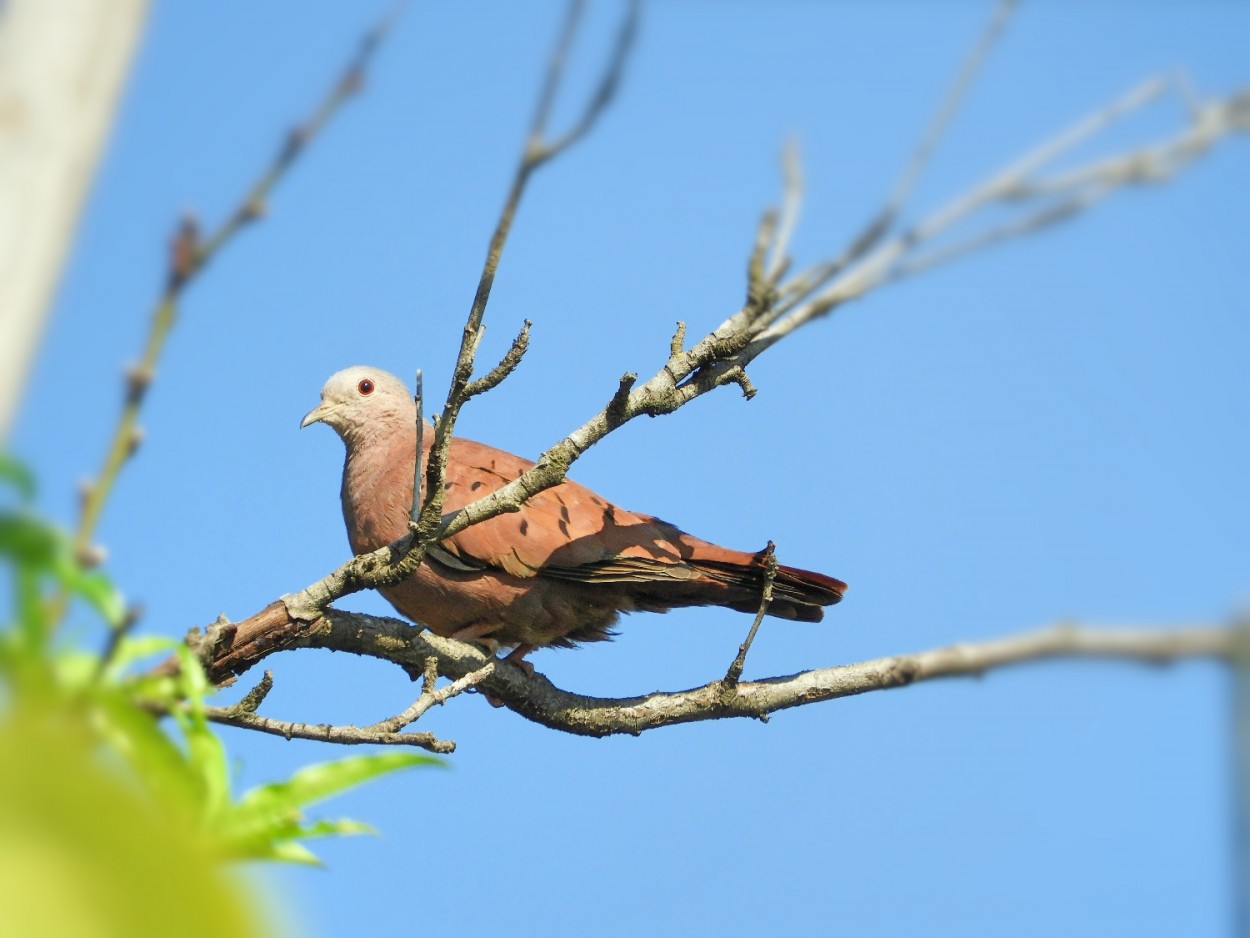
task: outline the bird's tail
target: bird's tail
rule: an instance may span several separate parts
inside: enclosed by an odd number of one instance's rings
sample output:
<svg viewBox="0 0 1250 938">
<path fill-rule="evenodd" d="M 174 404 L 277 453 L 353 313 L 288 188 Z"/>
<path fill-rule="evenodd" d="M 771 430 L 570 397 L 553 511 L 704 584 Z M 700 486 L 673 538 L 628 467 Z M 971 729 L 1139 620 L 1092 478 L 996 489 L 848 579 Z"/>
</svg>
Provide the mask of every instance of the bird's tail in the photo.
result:
<svg viewBox="0 0 1250 938">
<path fill-rule="evenodd" d="M 823 619 L 823 607 L 840 602 L 848 585 L 835 578 L 816 572 L 778 564 L 773 582 L 771 599 L 766 611 L 768 615 L 798 621 L 815 622 Z M 747 563 L 713 559 L 691 558 L 686 562 L 718 584 L 723 584 L 725 596 L 716 604 L 753 614 L 759 608 L 767 575 L 764 552 L 750 556 Z"/>
</svg>

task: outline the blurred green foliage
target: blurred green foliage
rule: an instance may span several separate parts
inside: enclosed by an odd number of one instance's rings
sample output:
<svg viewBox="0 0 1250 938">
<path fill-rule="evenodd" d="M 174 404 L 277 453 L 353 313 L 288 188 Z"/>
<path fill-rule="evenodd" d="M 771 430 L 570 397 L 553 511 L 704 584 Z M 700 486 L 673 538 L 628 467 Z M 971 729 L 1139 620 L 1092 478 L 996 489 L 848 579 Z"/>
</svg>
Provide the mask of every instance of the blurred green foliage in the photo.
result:
<svg viewBox="0 0 1250 938">
<path fill-rule="evenodd" d="M 70 537 L 33 510 L 34 478 L 23 465 L 0 452 L 0 564 L 11 571 L 12 601 L 0 624 L 0 931 L 16 935 L 264 934 L 256 903 L 224 861 L 247 859 L 318 862 L 303 840 L 367 832 L 369 827 L 352 820 L 307 819 L 303 809 L 365 781 L 399 769 L 440 762 L 432 757 L 403 751 L 357 756 L 303 768 L 287 779 L 234 795 L 226 752 L 204 709 L 211 690 L 197 660 L 186 646 L 163 636 L 126 635 L 127 605 L 105 572 L 85 569 L 74 556 Z M 103 652 L 90 651 L 68 639 L 56 624 L 68 600 L 73 611 L 85 610 L 104 627 Z M 135 667 L 158 656 L 178 656 L 177 674 L 158 674 Z"/>
</svg>

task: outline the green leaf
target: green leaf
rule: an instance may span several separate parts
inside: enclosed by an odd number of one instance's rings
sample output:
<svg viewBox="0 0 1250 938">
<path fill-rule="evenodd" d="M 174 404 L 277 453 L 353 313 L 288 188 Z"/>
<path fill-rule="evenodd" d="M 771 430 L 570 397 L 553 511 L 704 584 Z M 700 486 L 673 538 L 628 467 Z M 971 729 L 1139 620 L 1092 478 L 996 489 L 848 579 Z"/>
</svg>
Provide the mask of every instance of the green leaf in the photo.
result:
<svg viewBox="0 0 1250 938">
<path fill-rule="evenodd" d="M 203 666 L 192 650 L 185 643 L 176 643 L 173 650 L 179 661 L 179 680 L 182 690 L 191 706 L 191 712 L 201 722 L 206 722 L 204 716 L 204 702 L 211 688 L 204 672 Z"/>
<path fill-rule="evenodd" d="M 57 683 L 62 690 L 69 692 L 83 689 L 94 683 L 99 667 L 99 656 L 93 652 L 83 651 L 71 646 L 56 651 L 49 661 Z"/>
<path fill-rule="evenodd" d="M 239 801 L 239 808 L 287 812 L 331 797 L 369 780 L 391 772 L 420 765 L 446 765 L 443 761 L 434 757 L 407 752 L 387 752 L 360 756 L 355 756 L 305 767 L 295 772 L 288 780 L 256 787 L 245 793 Z"/>
<path fill-rule="evenodd" d="M 181 938 L 245 938 L 274 934 L 243 885 L 208 847 L 190 819 L 152 798 L 102 749 L 83 719 L 95 714 L 81 709 L 55 711 L 39 708 L 0 715 L 0 891 L 3 895 L 0 930 L 4 935 L 105 936 L 177 936 Z"/>
<path fill-rule="evenodd" d="M 23 501 L 29 501 L 33 499 L 36 491 L 36 486 L 34 476 L 26 466 L 7 453 L 0 452 L 0 482 L 10 483 L 17 491 Z"/>
<path fill-rule="evenodd" d="M 49 622 L 49 612 L 41 590 L 39 572 L 28 564 L 18 564 L 15 578 L 15 602 L 18 621 L 19 646 L 23 654 L 25 664 L 33 664 L 37 660 L 42 663 L 45 657 L 44 653 Z"/>
<path fill-rule="evenodd" d="M 364 835 L 377 836 L 377 830 L 369 824 L 351 819 L 320 819 L 308 825 L 301 826 L 299 836 L 302 839 L 337 836 L 347 836 Z"/>
<path fill-rule="evenodd" d="M 136 705 L 124 691 L 111 687 L 103 687 L 96 691 L 93 700 L 96 706 L 97 726 L 102 737 L 130 766 L 146 787 L 167 804 L 179 808 L 189 816 L 197 816 L 202 810 L 202 780 L 185 753 L 161 728 L 156 717 Z"/>
<path fill-rule="evenodd" d="M 251 859 L 266 859 L 315 866 L 323 866 L 322 862 L 312 851 L 295 841 L 285 841 L 271 845 L 265 852 L 254 855 Z"/>
<path fill-rule="evenodd" d="M 174 708 L 172 713 L 184 736 L 187 746 L 190 763 L 200 779 L 203 791 L 203 813 L 206 818 L 213 818 L 229 803 L 230 787 L 229 768 L 224 746 L 209 724 L 205 715 L 205 700 L 210 688 L 201 664 L 189 647 L 179 644 L 174 649 L 179 659 L 181 688 L 186 698 L 187 708 Z"/>
<path fill-rule="evenodd" d="M 329 797 L 383 774 L 419 765 L 443 765 L 442 761 L 429 756 L 404 752 L 389 752 L 349 758 L 299 769 L 286 781 L 259 786 L 250 790 L 213 822 L 213 828 L 228 856 L 243 858 L 286 860 L 292 862 L 311 862 L 312 854 L 302 849 L 293 853 L 285 845 L 306 838 L 351 835 L 373 832 L 368 825 L 348 819 L 303 821 L 301 807 Z"/>
<path fill-rule="evenodd" d="M 44 572 L 52 572 L 55 565 L 58 551 L 58 533 L 56 529 L 27 512 L 18 513 L 8 512 L 0 514 L 0 554 L 8 555 L 19 564 Z"/>
</svg>

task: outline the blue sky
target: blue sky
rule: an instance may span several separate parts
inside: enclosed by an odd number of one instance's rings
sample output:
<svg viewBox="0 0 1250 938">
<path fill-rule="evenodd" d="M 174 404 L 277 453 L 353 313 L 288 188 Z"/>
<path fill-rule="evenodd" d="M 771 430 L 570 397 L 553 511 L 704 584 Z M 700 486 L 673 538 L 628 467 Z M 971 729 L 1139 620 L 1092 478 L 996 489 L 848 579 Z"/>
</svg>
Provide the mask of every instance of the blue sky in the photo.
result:
<svg viewBox="0 0 1250 938">
<path fill-rule="evenodd" d="M 753 550 L 774 539 L 783 561 L 840 576 L 852 590 L 819 627 L 767 621 L 746 668 L 751 678 L 1008 633 L 1062 620 L 1135 623 L 1221 621 L 1248 596 L 1248 499 L 1247 145 L 1222 145 L 1170 186 L 1126 192 L 1077 222 L 875 293 L 769 351 L 751 370 L 759 396 L 713 395 L 669 418 L 632 424 L 585 456 L 573 475 L 610 498 L 720 542 Z M 382 837 L 325 845 L 326 870 L 265 871 L 301 929 L 322 936 L 419 930 L 564 935 L 866 931 L 882 934 L 1217 934 L 1230 923 L 1227 686 L 1216 666 L 1041 665 L 804 708 L 760 723 L 708 723 L 601 742 L 558 735 L 467 697 L 428 717 L 431 729 L 460 743 L 449 769 L 390 779 L 331 806 L 381 827 Z M 237 242 L 190 291 L 144 416 L 148 442 L 123 477 L 101 528 L 112 574 L 147 610 L 146 626 L 176 635 L 223 612 L 238 619 L 321 576 L 348 557 L 337 497 L 342 448 L 327 429 L 296 430 L 330 372 L 364 362 L 408 376 L 419 366 L 440 397 L 561 11 L 560 5 L 417 5 L 378 58 L 367 86 L 275 195 L 267 218 Z M 990 8 L 984 3 L 668 3 L 653 3 L 619 100 L 590 138 L 534 180 L 509 243 L 491 304 L 482 360 L 497 356 L 524 317 L 534 320 L 532 350 L 514 378 L 463 413 L 463 434 L 532 456 L 599 409 L 625 370 L 654 373 L 678 318 L 700 335 L 738 307 L 755 220 L 778 193 L 778 150 L 789 135 L 801 144 L 809 191 L 794 248 L 799 263 L 834 254 L 879 205 Z M 117 413 L 120 366 L 137 355 L 171 223 L 185 208 L 218 219 L 337 70 L 382 4 L 229 2 L 157 5 L 11 442 L 40 473 L 45 509 L 70 520 L 77 480 L 94 470 Z M 1246 4 L 1034 4 L 1020 11 L 915 195 L 929 209 L 1139 80 L 1183 65 L 1201 91 L 1217 95 L 1248 84 Z M 749 622 L 724 610 L 628 618 L 616 643 L 532 657 L 559 686 L 603 696 L 688 687 L 724 673 Z M 309 722 L 370 722 L 404 708 L 415 691 L 397 668 L 307 651 L 270 659 L 277 683 L 264 711 Z M 229 731 L 242 785 L 340 752 Z M 608 45 L 616 8 L 597 5 L 569 77 L 574 101 Z M 1112 152 L 1178 125 L 1183 111 L 1169 101 L 1077 155 Z M 344 607 L 386 613 L 380 597 L 356 595 Z"/>
</svg>

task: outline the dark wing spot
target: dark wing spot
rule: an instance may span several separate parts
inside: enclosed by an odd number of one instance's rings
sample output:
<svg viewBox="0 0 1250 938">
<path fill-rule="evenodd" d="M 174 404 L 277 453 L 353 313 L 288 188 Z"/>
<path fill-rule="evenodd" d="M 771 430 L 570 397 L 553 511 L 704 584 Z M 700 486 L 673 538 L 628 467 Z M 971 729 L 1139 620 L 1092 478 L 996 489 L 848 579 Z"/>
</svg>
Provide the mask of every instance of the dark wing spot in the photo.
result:
<svg viewBox="0 0 1250 938">
<path fill-rule="evenodd" d="M 470 485 L 471 491 L 475 491 L 480 488 L 484 484 L 480 481 L 475 481 Z"/>
<path fill-rule="evenodd" d="M 558 522 L 558 526 L 560 530 L 566 538 L 571 538 L 568 527 L 566 521 L 562 520 Z"/>
<path fill-rule="evenodd" d="M 521 535 L 526 537 L 529 525 L 528 520 L 523 519 L 520 521 L 519 530 Z"/>
</svg>

